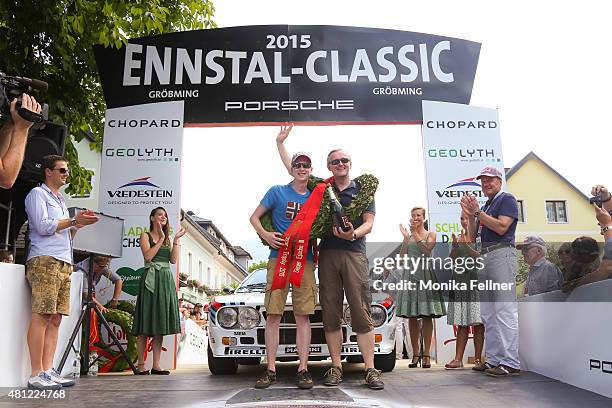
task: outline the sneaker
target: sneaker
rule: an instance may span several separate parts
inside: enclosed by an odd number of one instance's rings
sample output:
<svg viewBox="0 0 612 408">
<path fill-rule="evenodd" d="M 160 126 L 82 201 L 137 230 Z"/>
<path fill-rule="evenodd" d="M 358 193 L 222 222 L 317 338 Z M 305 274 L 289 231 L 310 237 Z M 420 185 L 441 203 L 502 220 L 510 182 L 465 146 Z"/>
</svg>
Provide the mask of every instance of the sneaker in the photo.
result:
<svg viewBox="0 0 612 408">
<path fill-rule="evenodd" d="M 520 374 L 520 369 L 513 368 L 509 366 L 501 364 L 496 367 L 485 370 L 486 374 L 495 377 L 499 377 L 516 376 Z"/>
<path fill-rule="evenodd" d="M 382 376 L 381 371 L 373 368 L 368 368 L 365 372 L 365 383 L 368 388 L 375 390 L 379 390 L 384 389 L 384 384 L 382 380 Z"/>
<path fill-rule="evenodd" d="M 75 379 L 63 378 L 55 369 L 51 369 L 45 372 L 45 373 L 48 379 L 56 383 L 61 385 L 63 387 L 70 387 L 75 385 Z"/>
<path fill-rule="evenodd" d="M 28 383 L 28 388 L 34 389 L 51 390 L 57 390 L 62 388 L 62 385 L 56 383 L 50 380 L 44 372 L 41 372 L 37 375 L 29 378 Z"/>
<path fill-rule="evenodd" d="M 309 389 L 313 387 L 313 380 L 310 374 L 307 369 L 302 369 L 304 370 L 299 371 L 297 375 L 297 384 L 298 388 L 303 389 Z"/>
<path fill-rule="evenodd" d="M 255 388 L 258 389 L 262 389 L 267 388 L 271 385 L 275 383 L 276 383 L 276 375 L 275 371 L 266 370 L 262 376 L 256 381 Z"/>
<path fill-rule="evenodd" d="M 483 363 L 485 364 L 475 364 L 472 368 L 472 370 L 480 372 L 484 372 L 489 369 L 494 368 L 496 367 L 488 362 Z"/>
<path fill-rule="evenodd" d="M 342 367 L 333 366 L 325 373 L 324 378 L 324 385 L 329 386 L 338 386 L 342 381 Z"/>
</svg>

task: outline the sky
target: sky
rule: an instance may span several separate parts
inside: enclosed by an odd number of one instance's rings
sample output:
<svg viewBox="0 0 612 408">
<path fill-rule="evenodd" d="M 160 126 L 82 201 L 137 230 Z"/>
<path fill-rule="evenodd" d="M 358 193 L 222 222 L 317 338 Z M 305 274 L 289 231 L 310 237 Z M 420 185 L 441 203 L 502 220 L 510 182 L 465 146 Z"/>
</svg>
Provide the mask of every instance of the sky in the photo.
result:
<svg viewBox="0 0 612 408">
<path fill-rule="evenodd" d="M 479 42 L 482 46 L 470 105 L 499 109 L 504 166 L 511 168 L 531 150 L 587 195 L 594 184 L 612 185 L 610 174 L 612 140 L 609 128 L 612 54 L 608 51 L 607 40 L 612 37 L 612 28 L 603 2 L 593 1 L 572 2 L 532 1 L 495 2 L 487 1 L 323 1 L 313 0 L 305 2 L 265 0 L 254 1 L 220 0 L 215 3 L 218 27 L 280 24 L 349 26 L 393 29 L 454 37 Z M 183 150 L 182 207 L 214 222 L 233 245 L 242 245 L 254 255 L 256 261 L 268 256 L 247 220 L 270 185 L 288 183 L 290 179 L 276 153 L 275 138 L 279 128 L 275 126 L 185 129 Z M 377 213 L 374 228 L 368 239 L 374 241 L 400 240 L 398 224 L 408 222 L 410 207 L 426 205 L 421 133 L 420 125 L 361 126 L 295 126 L 286 144 L 290 151 L 305 150 L 313 155 L 314 175 L 329 176 L 324 161 L 328 151 L 341 146 L 351 153 L 353 161 L 352 177 L 368 172 L 375 174 L 381 182 L 376 198 Z"/>
</svg>

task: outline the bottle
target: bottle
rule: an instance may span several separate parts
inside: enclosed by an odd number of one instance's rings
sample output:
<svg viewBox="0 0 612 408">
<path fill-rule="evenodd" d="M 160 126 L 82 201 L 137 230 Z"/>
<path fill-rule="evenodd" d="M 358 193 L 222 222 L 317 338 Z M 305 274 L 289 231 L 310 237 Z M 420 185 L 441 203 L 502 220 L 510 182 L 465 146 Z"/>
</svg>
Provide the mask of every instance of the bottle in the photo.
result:
<svg viewBox="0 0 612 408">
<path fill-rule="evenodd" d="M 90 376 L 97 376 L 98 372 L 98 356 L 96 351 L 95 350 L 91 352 L 90 357 L 90 364 L 88 372 L 89 377 Z"/>
<path fill-rule="evenodd" d="M 330 199 L 330 206 L 334 217 L 335 225 L 341 228 L 345 232 L 351 229 L 350 228 L 349 221 L 345 214 L 344 210 L 342 206 L 336 197 L 331 184 L 327 183 L 326 189 Z"/>
<path fill-rule="evenodd" d="M 76 355 L 72 366 L 72 377 L 75 379 L 79 377 L 80 377 L 80 357 L 77 353 L 77 357 Z"/>
</svg>

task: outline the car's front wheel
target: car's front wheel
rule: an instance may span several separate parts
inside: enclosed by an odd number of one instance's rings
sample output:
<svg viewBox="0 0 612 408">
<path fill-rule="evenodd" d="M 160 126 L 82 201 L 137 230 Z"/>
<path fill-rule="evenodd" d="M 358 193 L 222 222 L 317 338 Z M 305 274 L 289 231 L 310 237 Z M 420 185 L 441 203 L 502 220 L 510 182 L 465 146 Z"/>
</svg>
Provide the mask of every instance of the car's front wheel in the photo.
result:
<svg viewBox="0 0 612 408">
<path fill-rule="evenodd" d="M 217 375 L 228 375 L 237 373 L 238 364 L 236 358 L 228 357 L 221 358 L 213 356 L 212 350 L 209 343 L 207 348 L 208 364 L 209 369 L 212 374 Z"/>
<path fill-rule="evenodd" d="M 388 354 L 378 354 L 374 356 L 374 362 L 375 368 L 384 372 L 388 372 L 393 371 L 396 361 L 396 348 L 394 347 L 393 351 Z"/>
</svg>

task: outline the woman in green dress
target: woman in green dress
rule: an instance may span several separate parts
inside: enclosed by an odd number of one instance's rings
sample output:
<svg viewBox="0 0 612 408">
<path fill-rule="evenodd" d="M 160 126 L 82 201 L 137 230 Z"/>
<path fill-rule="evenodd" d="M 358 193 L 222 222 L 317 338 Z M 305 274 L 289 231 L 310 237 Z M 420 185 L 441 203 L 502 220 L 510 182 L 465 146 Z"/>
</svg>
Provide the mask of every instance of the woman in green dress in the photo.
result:
<svg viewBox="0 0 612 408">
<path fill-rule="evenodd" d="M 151 212 L 149 232 L 143 232 L 140 237 L 140 245 L 145 263 L 145 272 L 141 275 L 139 293 L 137 297 L 132 333 L 137 336 L 138 362 L 138 368 L 139 374 L 149 374 L 149 370 L 144 370 L 147 339 L 152 336 L 153 363 L 150 374 L 168 375 L 169 371 L 161 369 L 160 360 L 162 348 L 163 336 L 180 333 L 180 322 L 176 284 L 169 264 L 175 264 L 179 255 L 179 241 L 186 231 L 182 227 L 171 242 L 170 237 L 170 229 L 167 212 L 163 207 L 157 207 Z"/>
<path fill-rule="evenodd" d="M 446 315 L 445 305 L 442 294 L 439 290 L 423 288 L 420 282 L 427 282 L 438 283 L 437 278 L 432 268 L 428 265 L 431 254 L 436 242 L 436 233 L 425 230 L 425 208 L 416 207 L 411 210 L 410 230 L 400 224 L 400 230 L 404 239 L 399 253 L 420 262 L 416 268 L 404 269 L 402 280 L 413 283 L 415 289 L 399 291 L 396 314 L 401 317 L 408 318 L 410 338 L 413 352 L 413 357 L 409 367 L 414 368 L 420 363 L 423 368 L 431 368 L 430 353 L 433 331 L 433 319 Z M 419 348 L 420 328 L 418 319 L 422 319 L 423 355 L 419 355 Z"/>
</svg>

